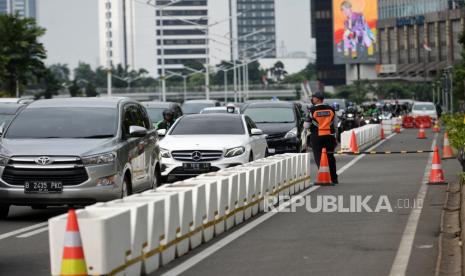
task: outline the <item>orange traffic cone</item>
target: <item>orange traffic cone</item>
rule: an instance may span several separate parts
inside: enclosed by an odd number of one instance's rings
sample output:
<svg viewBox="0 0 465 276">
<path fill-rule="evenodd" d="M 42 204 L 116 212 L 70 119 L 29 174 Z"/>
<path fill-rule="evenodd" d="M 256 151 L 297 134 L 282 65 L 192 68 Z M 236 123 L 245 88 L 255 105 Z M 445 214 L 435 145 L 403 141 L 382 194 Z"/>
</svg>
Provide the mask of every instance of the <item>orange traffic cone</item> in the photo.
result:
<svg viewBox="0 0 465 276">
<path fill-rule="evenodd" d="M 383 127 L 381 127 L 381 132 L 380 136 L 381 140 L 385 140 L 385 135 Z"/>
<path fill-rule="evenodd" d="M 75 210 L 71 209 L 68 213 L 68 219 L 67 223 L 65 236 L 63 257 L 61 267 L 61 276 L 88 276 L 84 254 L 80 235 L 78 223 L 76 215 Z"/>
<path fill-rule="evenodd" d="M 439 133 L 440 131 L 439 123 L 437 119 L 433 127 L 433 133 Z"/>
<path fill-rule="evenodd" d="M 417 139 L 426 139 L 427 137 L 426 138 L 426 133 L 424 128 L 422 124 L 421 123 L 418 134 Z"/>
<path fill-rule="evenodd" d="M 333 185 L 332 183 L 329 165 L 326 148 L 323 148 L 322 151 L 321 157 L 320 166 L 317 177 L 317 182 L 313 185 L 328 186 Z"/>
<path fill-rule="evenodd" d="M 359 151 L 357 139 L 354 131 L 352 131 L 350 143 L 350 150 L 354 153 L 358 153 Z"/>
<path fill-rule="evenodd" d="M 443 154 L 442 159 L 454 159 L 453 151 L 449 141 L 448 135 L 447 131 L 444 135 L 443 150 Z"/>
<path fill-rule="evenodd" d="M 441 164 L 438 147 L 436 146 L 434 150 L 434 154 L 433 159 L 432 166 L 429 178 L 429 180 L 428 184 L 431 185 L 442 185 L 447 184 L 444 179 L 444 175 Z"/>
</svg>

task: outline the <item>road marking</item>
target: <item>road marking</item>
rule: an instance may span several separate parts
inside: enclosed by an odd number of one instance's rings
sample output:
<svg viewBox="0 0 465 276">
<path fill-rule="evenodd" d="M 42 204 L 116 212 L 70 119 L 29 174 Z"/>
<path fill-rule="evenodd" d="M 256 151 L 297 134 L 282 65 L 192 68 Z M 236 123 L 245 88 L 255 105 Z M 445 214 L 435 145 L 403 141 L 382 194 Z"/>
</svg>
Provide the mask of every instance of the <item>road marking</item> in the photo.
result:
<svg viewBox="0 0 465 276">
<path fill-rule="evenodd" d="M 404 231 L 401 240 L 400 244 L 389 275 L 392 276 L 402 276 L 406 274 L 406 272 L 411 254 L 413 243 L 415 238 L 416 232 L 423 206 L 422 205 L 417 208 L 412 209 L 410 214 Z M 419 190 L 416 198 L 416 202 L 424 202 L 427 192 L 427 186 L 430 170 L 432 166 L 432 161 L 434 153 L 430 153 L 428 161 L 423 177 L 422 184 Z M 431 148 L 434 149 L 436 145 L 438 135 L 436 132 Z"/>
<path fill-rule="evenodd" d="M 179 275 L 202 261 L 219 250 L 243 235 L 280 212 L 281 211 L 297 201 L 303 199 L 304 197 L 320 188 L 320 186 L 312 186 L 311 188 L 291 198 L 291 200 L 285 202 L 278 206 L 278 209 L 272 212 L 265 213 L 256 219 L 248 223 L 244 226 L 228 235 L 207 248 L 173 268 L 162 274 L 161 276 Z M 338 174 L 342 174 L 366 155 L 364 154 L 358 156 L 347 164 L 337 171 Z M 369 149 L 369 151 L 375 149 L 394 136 L 395 132 Z"/>
<path fill-rule="evenodd" d="M 48 226 L 46 227 L 37 229 L 33 231 L 25 233 L 16 237 L 17 238 L 27 238 L 40 233 L 44 232 L 48 230 Z"/>
<path fill-rule="evenodd" d="M 22 233 L 33 230 L 37 228 L 43 227 L 48 225 L 48 222 L 42 222 L 44 223 L 40 223 L 26 227 L 19 229 L 3 234 L 0 235 L 0 240 L 5 239 L 10 237 L 15 236 Z"/>
</svg>

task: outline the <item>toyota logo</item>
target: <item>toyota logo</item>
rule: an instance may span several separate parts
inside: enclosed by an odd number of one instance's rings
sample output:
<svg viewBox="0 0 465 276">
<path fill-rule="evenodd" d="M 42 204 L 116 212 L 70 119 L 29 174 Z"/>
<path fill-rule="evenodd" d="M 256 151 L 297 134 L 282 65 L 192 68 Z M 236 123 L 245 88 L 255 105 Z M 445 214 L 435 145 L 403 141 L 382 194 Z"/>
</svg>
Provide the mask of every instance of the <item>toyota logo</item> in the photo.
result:
<svg viewBox="0 0 465 276">
<path fill-rule="evenodd" d="M 192 160 L 197 162 L 201 160 L 202 159 L 202 155 L 201 152 L 198 151 L 194 151 L 192 154 Z"/>
<path fill-rule="evenodd" d="M 53 160 L 51 158 L 46 156 L 41 156 L 43 157 L 36 158 L 35 161 L 36 164 L 44 166 L 53 163 Z"/>
</svg>

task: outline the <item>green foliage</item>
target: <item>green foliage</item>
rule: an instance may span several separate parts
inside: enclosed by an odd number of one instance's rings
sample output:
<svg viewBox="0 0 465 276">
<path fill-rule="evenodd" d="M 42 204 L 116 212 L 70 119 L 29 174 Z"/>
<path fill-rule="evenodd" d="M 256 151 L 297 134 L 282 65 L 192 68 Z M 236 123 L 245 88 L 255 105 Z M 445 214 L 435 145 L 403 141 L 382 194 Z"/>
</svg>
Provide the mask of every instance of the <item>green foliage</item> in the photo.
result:
<svg viewBox="0 0 465 276">
<path fill-rule="evenodd" d="M 301 83 L 307 80 L 309 81 L 311 80 L 315 80 L 316 78 L 316 68 L 314 63 L 309 63 L 304 69 L 297 73 L 293 74 L 287 75 L 282 82 L 282 83 L 293 84 Z"/>
<path fill-rule="evenodd" d="M 367 96 L 368 92 L 372 89 L 371 84 L 367 81 L 360 81 L 359 83 L 355 83 L 350 85 L 343 86 L 338 89 L 336 93 L 336 98 L 343 98 L 355 102 L 359 104 L 366 100 L 367 100 Z"/>
<path fill-rule="evenodd" d="M 16 15 L 0 15 L 0 83 L 3 89 L 8 92 L 10 96 L 15 95 L 17 84 L 21 86 L 27 84 L 28 76 L 41 76 L 46 74 L 43 61 L 46 57 L 46 52 L 43 45 L 37 39 L 44 34 L 46 30 L 36 25 L 36 20 L 29 18 L 21 18 Z"/>
<path fill-rule="evenodd" d="M 450 115 L 446 115 L 442 116 L 442 118 L 446 126 L 446 129 L 449 135 L 449 138 L 452 146 L 457 149 L 462 148 L 465 146 L 465 113 L 460 113 L 462 114 L 456 113 L 458 114 Z"/>
<path fill-rule="evenodd" d="M 458 105 L 465 102 L 465 93 L 464 95 L 465 87 L 465 50 L 464 52 L 465 46 L 465 30 L 464 30 L 461 35 L 459 39 L 459 42 L 462 46 L 462 52 L 461 56 L 462 56 L 460 63 L 455 66 L 454 69 L 453 73 L 454 91 L 453 91 L 455 102 L 454 100 L 455 106 L 455 110 L 457 110 Z"/>
</svg>

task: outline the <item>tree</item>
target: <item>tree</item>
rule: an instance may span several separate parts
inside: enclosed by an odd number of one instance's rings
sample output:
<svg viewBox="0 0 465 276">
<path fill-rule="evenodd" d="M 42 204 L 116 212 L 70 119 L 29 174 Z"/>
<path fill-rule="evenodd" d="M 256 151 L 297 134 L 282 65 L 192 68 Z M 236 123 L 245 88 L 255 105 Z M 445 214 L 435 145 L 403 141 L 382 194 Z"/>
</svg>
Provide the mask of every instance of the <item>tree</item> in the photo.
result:
<svg viewBox="0 0 465 276">
<path fill-rule="evenodd" d="M 47 99 L 51 99 L 53 96 L 58 94 L 59 90 L 63 88 L 62 84 L 59 79 L 55 74 L 57 72 L 54 72 L 52 68 L 47 68 L 42 76 L 41 81 L 41 85 L 44 89 L 44 91 L 39 95 L 38 96 L 39 98 L 43 96 L 43 97 Z"/>
<path fill-rule="evenodd" d="M 280 61 L 277 61 L 272 68 L 269 69 L 269 70 L 273 77 L 276 82 L 278 82 L 282 80 L 288 73 L 284 68 L 284 63 Z"/>
<path fill-rule="evenodd" d="M 454 90 L 453 92 L 455 101 L 453 102 L 457 105 L 460 101 L 463 103 L 465 99 L 465 93 L 464 95 L 465 87 L 465 30 L 464 30 L 461 35 L 459 39 L 459 42 L 462 46 L 462 52 L 461 56 L 462 56 L 460 63 L 455 66 L 454 69 L 453 74 Z"/>
<path fill-rule="evenodd" d="M 292 84 L 301 83 L 307 80 L 315 80 L 316 78 L 316 68 L 314 63 L 310 63 L 302 70 L 294 74 L 288 75 L 284 78 L 282 82 L 285 83 Z"/>
<path fill-rule="evenodd" d="M 46 57 L 46 52 L 42 43 L 38 43 L 38 38 L 44 34 L 46 30 L 36 25 L 36 20 L 29 18 L 21 18 L 17 15 L 7 15 L 0 15 L 0 82 L 5 90 L 12 96 L 15 95 L 16 90 L 19 86 L 27 84 L 27 76 L 30 74 L 35 76 L 39 76 L 45 74 L 45 67 L 43 61 Z"/>
</svg>

